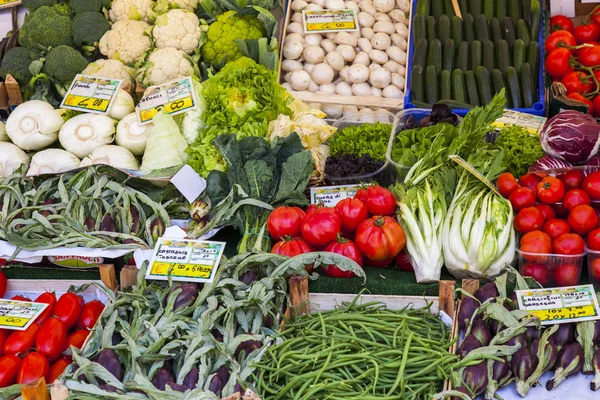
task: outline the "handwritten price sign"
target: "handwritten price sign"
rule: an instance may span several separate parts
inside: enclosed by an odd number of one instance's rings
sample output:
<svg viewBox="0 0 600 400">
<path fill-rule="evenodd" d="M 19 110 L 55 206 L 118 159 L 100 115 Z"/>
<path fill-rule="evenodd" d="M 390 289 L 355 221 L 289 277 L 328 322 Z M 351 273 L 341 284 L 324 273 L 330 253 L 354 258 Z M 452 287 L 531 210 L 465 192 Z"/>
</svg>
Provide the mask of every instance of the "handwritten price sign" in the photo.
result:
<svg viewBox="0 0 600 400">
<path fill-rule="evenodd" d="M 0 299 L 0 329 L 22 330 L 26 330 L 35 320 L 48 306 L 48 304 L 38 303 L 23 301 L 8 300 Z"/>
<path fill-rule="evenodd" d="M 157 113 L 162 110 L 171 115 L 176 115 L 183 112 L 191 110 L 197 107 L 193 85 L 191 76 L 185 78 L 159 85 L 150 87 L 146 90 L 142 99 L 136 108 L 136 110 L 140 124 L 145 124 L 150 123 Z"/>
<path fill-rule="evenodd" d="M 117 92 L 121 84 L 121 80 L 82 75 L 77 75 L 74 79 L 69 90 L 63 100 L 60 107 L 85 112 L 103 114 L 107 114 L 112 104 L 116 98 Z"/>
<path fill-rule="evenodd" d="M 357 191 L 359 185 L 346 185 L 344 186 L 338 186 L 316 187 L 311 188 L 311 204 L 322 204 L 328 207 L 334 207 L 339 202 L 347 198 L 353 198 Z"/>
<path fill-rule="evenodd" d="M 347 32 L 358 31 L 359 27 L 357 17 L 353 9 L 347 9 L 345 10 L 327 10 L 323 11 L 309 10 L 302 11 L 303 15 L 304 27 L 305 32 L 310 33 L 329 33 L 345 31 Z"/>
</svg>

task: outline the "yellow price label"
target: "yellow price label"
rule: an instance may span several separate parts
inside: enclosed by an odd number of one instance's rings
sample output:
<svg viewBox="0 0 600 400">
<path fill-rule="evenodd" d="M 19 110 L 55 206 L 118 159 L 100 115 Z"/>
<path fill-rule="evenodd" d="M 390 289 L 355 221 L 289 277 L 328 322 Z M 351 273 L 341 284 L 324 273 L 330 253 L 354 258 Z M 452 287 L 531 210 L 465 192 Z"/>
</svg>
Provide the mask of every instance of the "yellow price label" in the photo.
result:
<svg viewBox="0 0 600 400">
<path fill-rule="evenodd" d="M 176 277 L 199 278 L 204 278 L 206 279 L 210 277 L 213 267 L 212 265 L 184 264 L 176 264 L 170 263 L 154 262 L 151 271 L 152 275 L 162 275 L 167 276 L 171 267 L 172 267 L 171 276 Z"/>
<path fill-rule="evenodd" d="M 26 326 L 29 320 L 30 319 L 24 318 L 19 318 L 7 316 L 4 316 L 0 317 L 0 325 L 3 326 L 17 327 L 20 328 Z"/>
<path fill-rule="evenodd" d="M 105 99 L 92 98 L 80 96 L 72 95 L 68 95 L 64 101 L 64 105 L 89 110 L 97 111 L 102 112 L 106 112 L 109 105 L 109 101 Z"/>
<path fill-rule="evenodd" d="M 189 97 L 181 99 L 172 101 L 166 104 L 160 106 L 147 109 L 140 111 L 140 119 L 142 123 L 150 121 L 154 118 L 157 113 L 163 109 L 170 114 L 183 111 L 194 106 L 193 98 Z"/>
<path fill-rule="evenodd" d="M 557 321 L 574 319 L 588 317 L 592 317 L 596 315 L 595 309 L 593 305 L 589 305 L 587 306 L 583 306 L 563 308 L 557 309 L 535 310 L 527 310 L 530 314 L 539 318 L 541 322 L 548 321 Z"/>
<path fill-rule="evenodd" d="M 21 4 L 21 0 L 0 0 L 0 7 L 13 6 L 17 6 L 17 5 Z"/>
<path fill-rule="evenodd" d="M 351 30 L 356 29 L 356 25 L 353 20 L 349 22 L 340 22 L 318 23 L 311 23 L 307 24 L 307 31 L 324 31 L 331 30 L 329 31 L 342 30 Z"/>
</svg>

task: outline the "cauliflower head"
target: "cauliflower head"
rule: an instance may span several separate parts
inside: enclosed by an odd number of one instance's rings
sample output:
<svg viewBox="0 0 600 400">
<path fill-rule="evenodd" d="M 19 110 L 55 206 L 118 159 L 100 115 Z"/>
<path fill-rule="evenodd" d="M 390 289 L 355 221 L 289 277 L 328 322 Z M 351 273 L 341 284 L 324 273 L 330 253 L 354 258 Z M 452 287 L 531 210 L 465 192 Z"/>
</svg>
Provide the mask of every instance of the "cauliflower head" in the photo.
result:
<svg viewBox="0 0 600 400">
<path fill-rule="evenodd" d="M 146 60 L 143 66 L 137 71 L 137 77 L 145 87 L 161 84 L 188 76 L 192 76 L 196 75 L 197 69 L 192 59 L 183 51 L 172 48 L 154 49 Z"/>
<path fill-rule="evenodd" d="M 192 11 L 195 11 L 198 7 L 200 0 L 158 0 L 154 10 L 158 14 L 162 14 L 171 9 L 180 9 Z"/>
<path fill-rule="evenodd" d="M 191 11 L 179 9 L 173 9 L 165 14 L 161 15 L 156 19 L 153 31 L 153 35 L 156 48 L 164 48 L 171 47 L 182 51 L 188 54 L 192 54 L 200 45 L 202 36 L 202 31 L 198 17 Z"/>
<path fill-rule="evenodd" d="M 89 75 L 114 79 L 122 79 L 121 89 L 122 89 L 132 94 L 135 88 L 135 82 L 134 77 L 135 73 L 135 69 L 124 65 L 121 61 L 112 59 L 100 59 L 87 65 L 87 66 L 82 72 L 83 75 Z"/>
<path fill-rule="evenodd" d="M 146 23 L 142 21 L 128 20 L 121 20 L 114 23 L 110 31 L 106 32 L 100 40 L 99 44 L 100 52 L 109 58 L 119 60 L 126 64 L 134 63 L 140 59 L 146 51 L 150 50 L 151 44 L 151 38 L 145 33 L 150 26 Z"/>
<path fill-rule="evenodd" d="M 234 11 L 228 11 L 218 17 L 209 27 L 207 33 L 207 42 L 203 45 L 201 54 L 204 61 L 211 64 L 218 64 L 227 56 L 227 62 L 234 61 L 244 56 L 234 40 L 255 40 L 265 36 L 264 28 L 258 19 L 252 15 L 243 16 Z"/>
<path fill-rule="evenodd" d="M 153 10 L 154 4 L 154 0 L 114 0 L 111 5 L 109 13 L 110 20 L 114 22 L 124 20 L 140 20 L 146 22 L 152 21 L 154 14 Z"/>
</svg>

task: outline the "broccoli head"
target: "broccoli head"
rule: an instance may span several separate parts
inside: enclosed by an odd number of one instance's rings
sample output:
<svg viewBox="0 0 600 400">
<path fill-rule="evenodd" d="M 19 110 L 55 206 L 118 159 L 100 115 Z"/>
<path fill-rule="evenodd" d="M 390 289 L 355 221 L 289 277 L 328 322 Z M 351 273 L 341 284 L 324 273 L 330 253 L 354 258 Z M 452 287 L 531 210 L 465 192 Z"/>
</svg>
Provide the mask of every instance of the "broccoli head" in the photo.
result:
<svg viewBox="0 0 600 400">
<path fill-rule="evenodd" d="M 104 6 L 105 1 L 101 0 L 69 0 L 69 4 L 73 11 L 77 14 L 85 12 L 96 11 L 100 12 Z"/>
<path fill-rule="evenodd" d="M 39 8 L 43 6 L 51 6 L 58 3 L 58 0 L 22 0 L 22 5 L 31 13 L 35 11 Z"/>
<path fill-rule="evenodd" d="M 82 49 L 86 54 L 90 54 L 94 52 L 98 46 L 98 42 L 106 32 L 110 30 L 110 23 L 106 19 L 102 13 L 95 11 L 85 12 L 75 15 L 72 24 L 73 43 L 78 47 Z"/>
<path fill-rule="evenodd" d="M 264 37 L 266 33 L 260 21 L 253 15 L 240 15 L 234 11 L 228 11 L 218 17 L 209 27 L 207 34 L 207 41 L 201 49 L 203 60 L 211 64 L 218 64 L 227 56 L 227 62 L 234 61 L 244 56 L 235 41 L 238 40 L 255 40 Z"/>
<path fill-rule="evenodd" d="M 70 17 L 61 13 L 56 6 L 44 6 L 29 15 L 19 33 L 19 44 L 24 47 L 37 50 L 52 48 L 63 45 L 72 46 L 72 22 Z"/>
<path fill-rule="evenodd" d="M 68 86 L 77 74 L 84 70 L 88 64 L 88 62 L 78 51 L 71 47 L 62 45 L 52 49 L 47 55 L 43 67 L 42 72 L 55 80 L 59 85 Z"/>
<path fill-rule="evenodd" d="M 29 81 L 32 77 L 29 66 L 33 60 L 30 54 L 30 50 L 23 47 L 16 47 L 7 51 L 7 52 L 4 56 L 0 65 L 0 77 L 6 79 L 7 74 L 11 74 L 19 83 L 22 86 L 29 83 Z"/>
</svg>

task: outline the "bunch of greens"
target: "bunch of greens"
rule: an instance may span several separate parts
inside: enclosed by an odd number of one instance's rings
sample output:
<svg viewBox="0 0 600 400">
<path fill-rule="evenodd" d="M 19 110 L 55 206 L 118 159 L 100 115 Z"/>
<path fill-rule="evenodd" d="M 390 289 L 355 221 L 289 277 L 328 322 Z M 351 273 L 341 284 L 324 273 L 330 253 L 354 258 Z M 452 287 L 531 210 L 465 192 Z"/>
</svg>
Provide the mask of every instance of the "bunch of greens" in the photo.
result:
<svg viewBox="0 0 600 400">
<path fill-rule="evenodd" d="M 446 123 L 442 123 L 422 128 L 419 127 L 401 131 L 397 134 L 393 143 L 392 148 L 391 157 L 393 161 L 402 166 L 411 167 L 414 165 L 429 152 L 434 144 L 434 141 L 441 142 L 440 145 L 447 146 L 454 140 L 459 131 L 454 125 Z"/>
<path fill-rule="evenodd" d="M 344 128 L 332 136 L 329 141 L 330 152 L 332 157 L 338 157 L 344 154 L 350 154 L 356 156 L 361 156 L 367 154 L 377 160 L 384 161 L 386 156 L 386 152 L 392 127 L 391 124 L 377 122 L 372 124 L 352 125 Z"/>
<path fill-rule="evenodd" d="M 503 164 L 507 171 L 518 177 L 527 173 L 529 167 L 535 163 L 538 159 L 544 155 L 544 151 L 540 143 L 540 139 L 538 135 L 533 135 L 523 128 L 515 125 L 511 125 L 503 128 L 498 132 L 498 137 L 494 143 L 495 148 L 503 150 L 505 154 L 505 158 Z"/>
<path fill-rule="evenodd" d="M 238 140 L 235 135 L 219 135 L 212 141 L 227 162 L 228 173 L 216 170 L 211 171 L 207 179 L 207 194 L 213 206 L 211 221 L 199 230 L 188 232 L 189 237 L 198 237 L 214 228 L 231 225 L 244 235 L 238 245 L 238 252 L 259 251 L 267 251 L 271 249 L 270 239 L 266 231 L 266 221 L 271 210 L 275 207 L 288 204 L 305 205 L 309 203 L 304 193 L 313 171 L 313 159 L 310 151 L 305 150 L 297 134 L 293 133 L 286 137 L 278 137 L 271 143 L 261 137 L 245 137 Z"/>
</svg>

